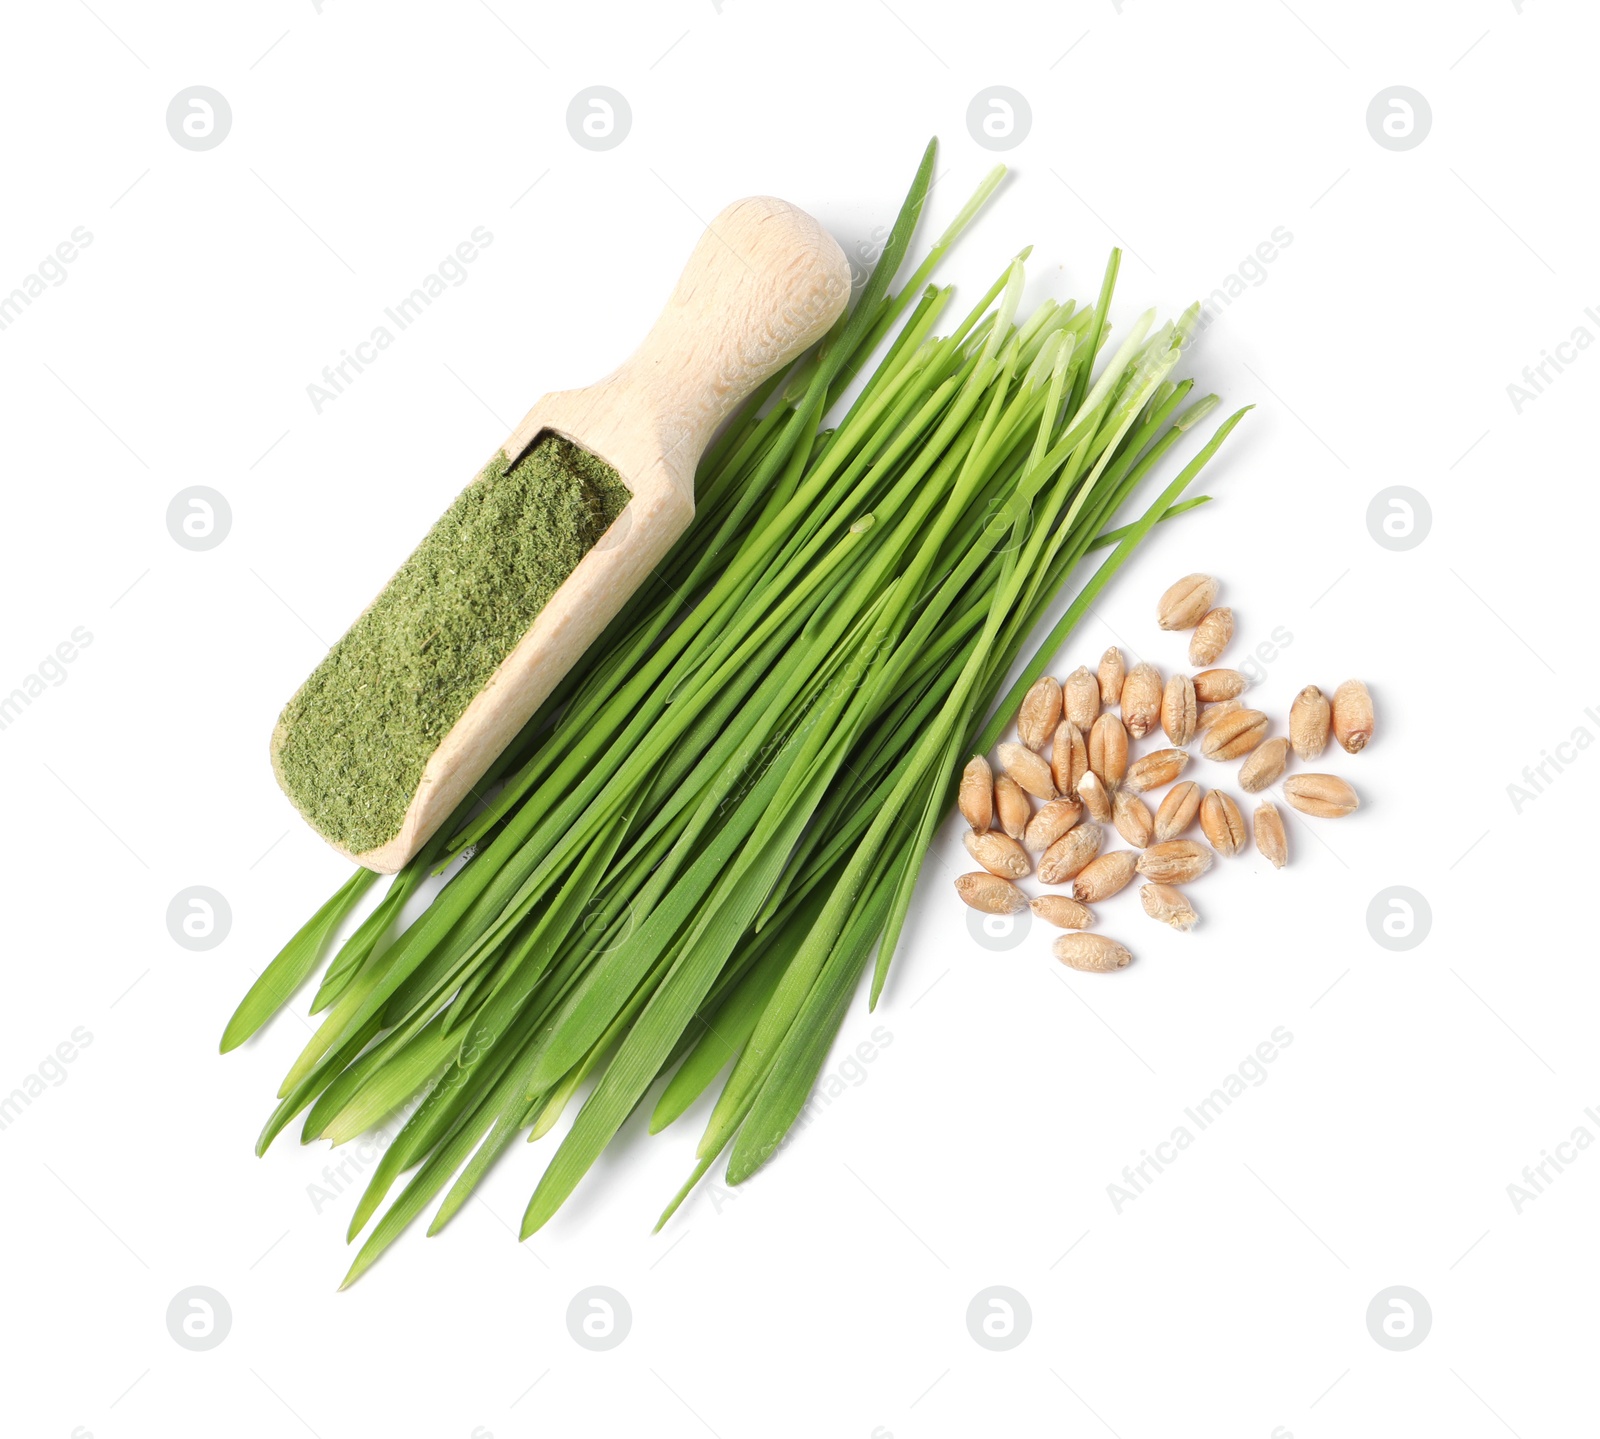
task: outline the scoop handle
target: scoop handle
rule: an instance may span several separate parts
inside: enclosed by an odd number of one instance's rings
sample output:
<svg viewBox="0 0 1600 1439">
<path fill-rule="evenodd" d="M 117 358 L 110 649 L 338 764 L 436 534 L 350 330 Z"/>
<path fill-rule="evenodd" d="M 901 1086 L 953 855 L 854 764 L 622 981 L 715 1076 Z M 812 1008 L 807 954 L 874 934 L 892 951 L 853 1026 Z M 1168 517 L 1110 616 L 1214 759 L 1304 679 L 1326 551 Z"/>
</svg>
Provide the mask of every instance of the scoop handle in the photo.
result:
<svg viewBox="0 0 1600 1439">
<path fill-rule="evenodd" d="M 627 400 L 652 416 L 672 473 L 692 500 L 694 467 L 718 425 L 760 384 L 824 335 L 842 312 L 850 294 L 850 271 L 845 255 L 830 233 L 808 213 L 782 200 L 761 195 L 732 202 L 712 220 L 693 251 L 666 306 L 638 350 L 602 385 L 623 390 Z"/>
</svg>

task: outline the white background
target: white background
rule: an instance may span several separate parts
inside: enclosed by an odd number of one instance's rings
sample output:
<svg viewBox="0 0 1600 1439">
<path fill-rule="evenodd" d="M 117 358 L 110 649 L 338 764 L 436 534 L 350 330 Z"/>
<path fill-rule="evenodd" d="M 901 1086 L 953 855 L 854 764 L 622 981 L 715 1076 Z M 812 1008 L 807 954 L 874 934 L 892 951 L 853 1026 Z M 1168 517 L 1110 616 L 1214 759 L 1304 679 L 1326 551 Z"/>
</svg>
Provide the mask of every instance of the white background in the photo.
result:
<svg viewBox="0 0 1600 1439">
<path fill-rule="evenodd" d="M 94 641 L 0 738 L 7 991 L 0 1013 L 0 1094 L 23 1082 L 80 1025 L 93 1039 L 0 1136 L 6 1245 L 0 1430 L 28 1437 L 383 1434 L 441 1439 L 643 1429 L 664 1435 L 970 1436 L 977 1433 L 1542 1436 L 1590 1432 L 1600 1152 L 1582 1153 L 1519 1214 L 1506 1189 L 1600 1105 L 1589 862 L 1600 757 L 1587 749 L 1519 812 L 1506 787 L 1579 728 L 1600 735 L 1593 638 L 1593 351 L 1517 412 L 1505 387 L 1581 324 L 1595 334 L 1593 16 L 1556 0 L 1421 5 L 1133 0 L 1026 5 L 667 3 L 629 6 L 129 3 L 12 7 L 0 109 L 8 140 L 0 293 L 83 225 L 94 241 L 0 338 L 5 490 L 0 692 L 18 684 L 79 625 Z M 1294 239 L 1189 352 L 1201 385 L 1256 407 L 1202 485 L 1217 503 L 1159 533 L 1061 655 L 1059 674 L 1116 641 L 1169 672 L 1184 651 L 1152 624 L 1155 596 L 1189 569 L 1221 575 L 1245 653 L 1280 628 L 1292 635 L 1252 696 L 1280 720 L 1301 685 L 1367 677 L 1381 730 L 1368 753 L 1328 759 L 1365 797 L 1354 819 L 1292 823 L 1288 870 L 1240 857 L 1193 886 L 1202 928 L 1171 935 L 1122 895 L 1104 921 L 1139 957 L 1115 977 L 1063 972 L 1042 932 L 998 955 L 973 943 L 949 878 L 968 866 L 954 825 L 942 835 L 880 1013 L 852 1010 L 830 1070 L 879 1024 L 891 1042 L 781 1157 L 734 1198 L 708 1186 L 654 1239 L 649 1224 L 686 1172 L 704 1109 L 655 1140 L 632 1123 L 559 1218 L 519 1251 L 514 1226 L 544 1155 L 516 1148 L 444 1237 L 409 1233 L 358 1287 L 336 1295 L 352 1193 L 318 1210 L 307 1190 L 337 1156 L 284 1139 L 261 1161 L 251 1143 L 303 1033 L 304 999 L 243 1052 L 217 1057 L 220 1028 L 254 973 L 346 873 L 271 783 L 265 740 L 280 703 L 535 396 L 608 370 L 642 332 L 709 214 L 741 193 L 774 192 L 814 210 L 854 256 L 892 216 L 928 134 L 944 142 L 923 245 L 997 157 L 967 131 L 968 101 L 997 83 L 1026 96 L 1033 119 L 1004 190 L 943 271 L 969 304 L 1020 245 L 1034 243 L 1030 295 L 1092 298 L 1109 245 L 1127 246 L 1115 320 L 1210 293 L 1279 225 Z M 305 388 L 479 225 L 495 237 L 456 287 L 320 415 Z M 1120 1214 L 1106 1190 L 1279 1025 L 1294 1039 L 1251 1090 Z M 195 483 L 227 496 L 233 528 L 218 549 L 192 554 L 167 535 L 167 502 Z M 567 1302 L 592 1284 L 625 1294 L 634 1324 L 619 1348 L 592 1354 L 568 1337 Z M 624 144 L 593 154 L 568 136 L 567 102 L 595 83 L 623 92 L 634 116 Z M 167 102 L 196 83 L 224 93 L 234 116 L 224 144 L 195 154 L 168 136 Z M 195 1354 L 168 1336 L 168 1301 L 194 1284 L 225 1295 L 233 1325 L 220 1347 Z M 1420 1347 L 1391 1353 L 1367 1333 L 1368 1301 L 1394 1284 L 1425 1295 L 1433 1325 Z M 1394 553 L 1368 533 L 1368 502 L 1396 483 L 1425 494 L 1433 516 L 1423 544 Z M 227 896 L 232 931 L 206 954 L 168 938 L 167 902 L 193 884 Z M 1032 1331 L 1003 1354 L 969 1337 L 968 1301 L 993 1284 L 1027 1297 Z M 1403 954 L 1373 941 L 1368 903 L 1394 884 L 1427 897 L 1432 931 Z M 1367 104 L 1395 84 L 1428 98 L 1432 131 L 1404 153 L 1374 142 Z"/>
</svg>

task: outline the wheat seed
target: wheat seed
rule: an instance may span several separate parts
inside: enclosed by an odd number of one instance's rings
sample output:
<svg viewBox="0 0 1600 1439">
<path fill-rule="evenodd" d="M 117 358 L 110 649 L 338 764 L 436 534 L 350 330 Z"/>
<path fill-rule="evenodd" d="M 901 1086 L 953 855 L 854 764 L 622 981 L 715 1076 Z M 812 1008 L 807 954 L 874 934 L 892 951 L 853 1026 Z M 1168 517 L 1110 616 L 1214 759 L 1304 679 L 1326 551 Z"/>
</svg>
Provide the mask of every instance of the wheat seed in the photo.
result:
<svg viewBox="0 0 1600 1439">
<path fill-rule="evenodd" d="M 1082 731 L 1087 731 L 1094 723 L 1100 712 L 1101 700 L 1098 680 L 1085 666 L 1081 666 L 1070 674 L 1062 684 L 1064 713 Z"/>
<path fill-rule="evenodd" d="M 1225 792 L 1212 790 L 1206 796 L 1201 806 L 1200 819 L 1202 831 L 1219 854 L 1226 856 L 1236 855 L 1242 851 L 1247 839 L 1247 833 L 1242 815 L 1235 801 Z"/>
<path fill-rule="evenodd" d="M 1253 818 L 1254 841 L 1258 850 L 1276 868 L 1282 869 L 1288 862 L 1287 837 L 1281 814 L 1271 802 L 1262 802 L 1256 809 Z"/>
<path fill-rule="evenodd" d="M 1100 661 L 1097 674 L 1102 706 L 1108 708 L 1119 706 L 1122 686 L 1126 673 L 1125 661 L 1119 648 L 1112 646 L 1105 651 Z"/>
<path fill-rule="evenodd" d="M 1053 780 L 1049 763 L 1035 752 L 1021 744 L 1006 742 L 999 745 L 998 750 L 1002 770 L 1026 791 L 1039 799 L 1047 801 L 1059 797 Z"/>
<path fill-rule="evenodd" d="M 969 760 L 963 771 L 958 792 L 958 806 L 963 817 L 974 832 L 985 832 L 991 827 L 993 816 L 994 779 L 990 765 L 984 756 L 976 755 Z"/>
<path fill-rule="evenodd" d="M 1019 741 L 1032 750 L 1042 752 L 1049 744 L 1062 715 L 1063 704 L 1062 687 L 1053 677 L 1043 676 L 1028 690 L 1021 703 L 1016 721 Z"/>
<path fill-rule="evenodd" d="M 1197 878 L 1208 870 L 1214 858 L 1213 850 L 1197 841 L 1178 839 L 1151 846 L 1140 855 L 1137 862 L 1138 872 L 1157 883 L 1182 884 Z"/>
<path fill-rule="evenodd" d="M 1012 839 L 1021 840 L 1032 815 L 1032 807 L 1026 791 L 1009 775 L 1000 775 L 995 779 L 993 795 L 993 809 L 1001 830 Z"/>
<path fill-rule="evenodd" d="M 1291 744 L 1287 738 L 1279 737 L 1264 742 L 1248 755 L 1239 772 L 1239 782 L 1242 789 L 1251 794 L 1258 793 L 1276 782 L 1285 772 Z"/>
<path fill-rule="evenodd" d="M 1028 855 L 1020 842 L 1000 832 L 991 830 L 980 834 L 969 832 L 962 837 L 969 854 L 985 869 L 1001 878 L 1016 879 L 1029 875 L 1032 867 Z"/>
<path fill-rule="evenodd" d="M 1082 903 L 1093 903 L 1109 898 L 1123 889 L 1133 878 L 1136 872 L 1137 855 L 1131 849 L 1103 853 L 1088 864 L 1073 880 L 1073 898 Z"/>
<path fill-rule="evenodd" d="M 1103 714 L 1095 721 L 1088 738 L 1088 766 L 1109 793 L 1120 787 L 1128 768 L 1128 735 L 1121 720 L 1115 715 L 1108 712 Z"/>
<path fill-rule="evenodd" d="M 1077 794 L 1081 780 L 1088 770 L 1087 745 L 1082 731 L 1071 720 L 1063 719 L 1052 740 L 1050 764 L 1054 783 L 1062 795 L 1070 797 Z"/>
<path fill-rule="evenodd" d="M 1062 884 L 1074 878 L 1099 852 L 1103 832 L 1098 825 L 1077 825 L 1048 848 L 1041 859 L 1038 869 L 1038 878 L 1045 884 Z"/>
<path fill-rule="evenodd" d="M 1090 771 L 1085 773 L 1078 786 L 1078 796 L 1090 816 L 1096 821 L 1103 824 L 1112 821 L 1113 808 L 1111 796 L 1096 774 Z"/>
<path fill-rule="evenodd" d="M 1217 580 L 1208 575 L 1195 573 L 1178 580 L 1163 593 L 1158 604 L 1158 625 L 1165 631 L 1193 629 L 1213 604 L 1218 590 Z"/>
<path fill-rule="evenodd" d="M 1124 681 L 1120 698 L 1121 718 L 1129 736 L 1137 740 L 1150 732 L 1159 722 L 1163 690 L 1160 675 L 1153 665 L 1142 661 L 1128 673 Z"/>
<path fill-rule="evenodd" d="M 1236 669 L 1216 668 L 1201 671 L 1192 678 L 1197 698 L 1201 703 L 1213 703 L 1234 699 L 1244 691 L 1246 684 L 1243 674 Z"/>
<path fill-rule="evenodd" d="M 1347 680 L 1336 689 L 1332 702 L 1332 728 L 1335 737 L 1347 753 L 1359 753 L 1366 745 L 1373 735 L 1374 721 L 1372 700 L 1366 685 L 1358 680 Z"/>
<path fill-rule="evenodd" d="M 1194 927 L 1198 920 L 1198 916 L 1191 903 L 1181 891 L 1168 884 L 1145 884 L 1140 891 L 1141 903 L 1147 915 L 1181 932 L 1186 932 Z"/>
<path fill-rule="evenodd" d="M 1359 798 L 1348 782 L 1337 776 L 1329 774 L 1296 775 L 1285 781 L 1283 788 L 1284 798 L 1294 808 L 1310 816 L 1321 818 L 1333 818 L 1347 816 L 1359 807 Z"/>
<path fill-rule="evenodd" d="M 1208 666 L 1214 664 L 1234 636 L 1234 618 L 1231 608 L 1221 607 L 1209 611 L 1201 620 L 1191 636 L 1189 651 L 1190 663 L 1199 666 Z"/>
<path fill-rule="evenodd" d="M 1092 926 L 1095 919 L 1094 913 L 1087 905 L 1061 894 L 1049 894 L 1036 897 L 1029 903 L 1034 914 L 1048 923 L 1063 929 L 1082 930 Z"/>
<path fill-rule="evenodd" d="M 960 875 L 954 882 L 961 899 L 970 907 L 986 914 L 1005 915 L 1017 913 L 1028 907 L 1028 900 L 1022 891 L 1005 879 L 984 871 Z"/>
<path fill-rule="evenodd" d="M 1113 804 L 1113 824 L 1125 842 L 1141 850 L 1151 842 L 1154 820 L 1150 810 L 1142 799 L 1125 787 L 1117 792 Z"/>
<path fill-rule="evenodd" d="M 1168 784 L 1177 779 L 1186 766 L 1189 758 L 1188 751 L 1177 748 L 1164 748 L 1140 757 L 1129 766 L 1124 781 L 1125 787 L 1137 794 Z"/>
<path fill-rule="evenodd" d="M 1082 813 L 1079 803 L 1063 798 L 1046 803 L 1029 821 L 1022 837 L 1025 848 L 1035 851 L 1045 851 L 1077 823 Z"/>
<path fill-rule="evenodd" d="M 1095 934 L 1074 932 L 1057 936 L 1052 945 L 1052 952 L 1057 959 L 1072 968 L 1088 972 L 1111 972 L 1127 966 L 1133 957 L 1123 945 L 1105 936 Z"/>
<path fill-rule="evenodd" d="M 1268 725 L 1268 719 L 1262 712 L 1250 709 L 1241 709 L 1221 717 L 1207 730 L 1202 746 L 1202 754 L 1209 759 L 1226 761 L 1242 757 L 1256 747 L 1264 739 Z"/>
<path fill-rule="evenodd" d="M 1202 797 L 1200 786 L 1192 781 L 1185 781 L 1174 786 L 1164 798 L 1156 813 L 1153 835 L 1156 842 L 1165 842 L 1181 835 L 1194 820 L 1201 807 Z"/>
<path fill-rule="evenodd" d="M 1317 685 L 1308 685 L 1299 692 L 1292 704 L 1289 717 L 1289 737 L 1294 752 L 1303 761 L 1313 761 L 1321 756 L 1327 741 L 1331 718 L 1331 704 Z"/>
<path fill-rule="evenodd" d="M 1192 678 L 1184 673 L 1175 673 L 1167 682 L 1163 695 L 1160 713 L 1162 727 L 1172 744 L 1178 746 L 1187 745 L 1194 736 L 1197 720 L 1197 699 Z"/>
</svg>

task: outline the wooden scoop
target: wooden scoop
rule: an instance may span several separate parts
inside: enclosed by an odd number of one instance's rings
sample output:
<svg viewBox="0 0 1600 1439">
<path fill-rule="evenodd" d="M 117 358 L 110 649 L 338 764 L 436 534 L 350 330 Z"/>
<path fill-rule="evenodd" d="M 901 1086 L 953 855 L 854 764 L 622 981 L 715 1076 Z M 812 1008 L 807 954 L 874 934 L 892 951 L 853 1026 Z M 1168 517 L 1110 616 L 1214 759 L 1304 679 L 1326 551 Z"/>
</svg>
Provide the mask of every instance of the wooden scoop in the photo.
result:
<svg viewBox="0 0 1600 1439">
<path fill-rule="evenodd" d="M 396 836 L 378 848 L 354 856 L 330 838 L 334 847 L 370 870 L 394 873 L 432 836 L 686 529 L 694 515 L 694 476 L 704 448 L 720 424 L 755 388 L 826 333 L 843 310 L 850 290 L 849 264 L 837 243 L 812 216 L 774 197 L 753 197 L 734 202 L 717 216 L 697 244 L 665 309 L 638 349 L 618 370 L 587 388 L 549 394 L 535 404 L 501 447 L 514 464 L 543 432 L 555 432 L 610 464 L 631 492 L 631 501 L 547 603 L 448 732 L 428 761 Z M 281 719 L 270 745 L 276 774 L 283 783 L 279 757 L 285 733 Z"/>
</svg>

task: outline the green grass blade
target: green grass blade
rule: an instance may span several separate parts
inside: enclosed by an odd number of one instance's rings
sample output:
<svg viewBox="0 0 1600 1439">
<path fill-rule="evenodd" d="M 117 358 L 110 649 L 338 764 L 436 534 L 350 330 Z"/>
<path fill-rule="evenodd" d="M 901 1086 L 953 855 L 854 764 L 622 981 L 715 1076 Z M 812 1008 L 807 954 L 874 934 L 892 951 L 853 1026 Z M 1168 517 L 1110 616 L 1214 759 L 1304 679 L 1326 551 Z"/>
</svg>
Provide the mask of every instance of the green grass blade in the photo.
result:
<svg viewBox="0 0 1600 1439">
<path fill-rule="evenodd" d="M 514 1070 L 504 1076 L 495 1088 L 449 1138 L 434 1151 L 379 1222 L 359 1252 L 339 1287 L 342 1291 L 355 1283 L 405 1229 L 465 1161 L 491 1126 L 500 1105 L 509 1100 Z"/>
<path fill-rule="evenodd" d="M 742 1050 L 804 932 L 797 924 L 791 936 L 784 936 L 746 976 L 706 1022 L 705 1032 L 664 1089 L 650 1119 L 649 1132 L 655 1135 L 681 1116 L 713 1081 L 719 1072 Z"/>
<path fill-rule="evenodd" d="M 548 1221 L 598 1157 L 658 1073 L 660 1066 L 689 1022 L 774 881 L 814 805 L 819 790 L 815 789 L 790 809 L 761 853 L 740 868 L 725 875 L 681 954 L 613 1058 L 545 1172 L 525 1211 L 521 1233 L 524 1238 Z M 758 786 L 747 805 L 761 795 Z"/>
<path fill-rule="evenodd" d="M 837 1034 L 890 905 L 896 876 L 886 871 L 841 938 L 776 1051 L 737 1136 L 728 1162 L 727 1181 L 735 1185 L 744 1181 L 772 1155 L 804 1107 Z"/>
<path fill-rule="evenodd" d="M 373 870 L 357 869 L 286 945 L 259 976 L 229 1019 L 220 1043 L 220 1052 L 227 1053 L 249 1039 L 294 993 L 315 968 L 331 936 L 378 876 Z"/>
<path fill-rule="evenodd" d="M 514 1141 L 521 1128 L 537 1121 L 547 1101 L 542 1096 L 529 1104 L 518 1098 L 502 1111 L 487 1136 L 473 1153 L 435 1213 L 427 1231 L 429 1237 L 439 1233 L 460 1210 L 491 1167 Z M 522 1089 L 516 1088 L 513 1093 L 520 1095 Z"/>
</svg>

